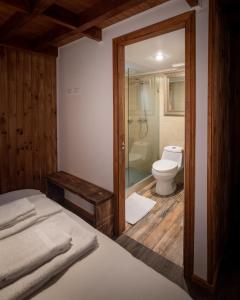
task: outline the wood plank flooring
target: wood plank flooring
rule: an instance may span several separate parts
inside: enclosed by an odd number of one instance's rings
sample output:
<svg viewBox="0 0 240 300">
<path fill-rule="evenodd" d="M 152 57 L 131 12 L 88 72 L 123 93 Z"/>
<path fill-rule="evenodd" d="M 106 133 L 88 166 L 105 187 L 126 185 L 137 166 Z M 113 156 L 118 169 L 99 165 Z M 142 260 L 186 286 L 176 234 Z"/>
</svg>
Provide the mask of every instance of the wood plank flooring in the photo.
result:
<svg viewBox="0 0 240 300">
<path fill-rule="evenodd" d="M 166 197 L 161 197 L 155 193 L 155 182 L 150 184 L 140 191 L 138 193 L 148 198 L 154 199 L 157 203 L 147 216 L 146 216 L 135 225 L 126 224 L 126 228 L 125 235 L 146 247 L 156 253 L 164 257 L 177 265 L 182 266 L 183 264 L 183 231 L 184 209 L 184 192 L 183 187 L 178 187 L 177 191 L 173 195 Z"/>
<path fill-rule="evenodd" d="M 175 201 L 173 205 L 168 205 L 170 208 L 165 210 L 165 220 L 159 216 L 163 210 L 157 209 L 161 199 L 154 192 L 154 185 L 151 184 L 140 191 L 140 194 L 158 201 L 153 210 L 143 219 L 133 226 L 127 224 L 126 231 L 115 241 L 132 254 L 135 257 L 182 288 L 195 300 L 222 300 L 229 299 L 236 300 L 240 299 L 240 265 L 239 250 L 236 245 L 232 246 L 221 267 L 219 282 L 215 294 L 211 294 L 202 288 L 184 278 L 183 269 L 181 266 L 171 261 L 168 257 L 177 261 L 177 249 L 182 250 L 183 232 L 182 223 L 179 219 L 182 214 L 183 217 L 183 201 L 184 191 L 180 188 L 175 196 L 178 195 L 182 200 Z M 165 228 L 165 232 L 162 236 L 158 242 L 151 236 L 153 232 L 157 233 L 164 224 L 169 228 Z M 181 230 L 176 230 L 176 226 L 177 222 L 181 223 Z M 171 224 L 170 220 L 167 223 L 166 219 L 170 219 L 174 215 L 175 221 Z M 158 217 L 160 222 L 155 221 Z M 165 209 L 167 206 L 165 201 Z M 148 248 L 151 246 L 153 249 Z M 161 251 L 161 254 L 157 253 Z"/>
</svg>

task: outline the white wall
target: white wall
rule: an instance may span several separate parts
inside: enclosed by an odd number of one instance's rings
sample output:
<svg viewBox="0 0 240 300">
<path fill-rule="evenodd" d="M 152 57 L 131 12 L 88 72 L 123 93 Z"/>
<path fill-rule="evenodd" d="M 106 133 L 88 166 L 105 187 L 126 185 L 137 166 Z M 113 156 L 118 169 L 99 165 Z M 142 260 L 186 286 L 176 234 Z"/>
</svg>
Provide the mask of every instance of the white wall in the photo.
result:
<svg viewBox="0 0 240 300">
<path fill-rule="evenodd" d="M 110 190 L 113 190 L 113 101 L 112 56 L 112 39 L 121 35 L 186 12 L 189 8 L 185 0 L 173 0 L 168 2 L 112 26 L 103 31 L 103 41 L 99 43 L 86 38 L 80 40 L 61 48 L 59 52 L 58 65 L 58 115 L 59 169 L 63 170 L 83 178 Z M 197 13 L 197 114 L 196 133 L 197 137 L 196 162 L 196 190 L 195 221 L 195 255 L 194 268 L 195 274 L 206 280 L 207 274 L 207 225 L 206 216 L 207 168 L 206 164 L 207 146 L 206 140 L 207 134 L 207 62 L 208 10 Z M 69 95 L 66 90 L 75 88 L 78 95 Z"/>
<path fill-rule="evenodd" d="M 207 125 L 208 117 L 207 119 L 208 107 L 208 32 L 208 11 L 200 11 L 197 16 L 196 25 L 196 46 L 197 50 L 196 73 L 196 79 L 197 83 L 196 90 L 196 162 L 195 169 L 196 167 L 195 180 L 195 226 L 194 249 L 194 270 L 196 274 L 203 278 L 207 278 Z"/>
</svg>

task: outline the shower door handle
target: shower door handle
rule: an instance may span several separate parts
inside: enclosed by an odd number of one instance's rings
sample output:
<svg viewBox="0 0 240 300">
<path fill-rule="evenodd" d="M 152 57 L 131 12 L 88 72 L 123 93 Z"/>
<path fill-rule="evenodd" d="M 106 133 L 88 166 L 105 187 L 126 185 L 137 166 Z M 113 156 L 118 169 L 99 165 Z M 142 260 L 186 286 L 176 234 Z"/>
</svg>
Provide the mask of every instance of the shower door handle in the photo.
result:
<svg viewBox="0 0 240 300">
<path fill-rule="evenodd" d="M 123 141 L 121 145 L 121 149 L 124 150 L 125 150 L 125 142 Z"/>
</svg>

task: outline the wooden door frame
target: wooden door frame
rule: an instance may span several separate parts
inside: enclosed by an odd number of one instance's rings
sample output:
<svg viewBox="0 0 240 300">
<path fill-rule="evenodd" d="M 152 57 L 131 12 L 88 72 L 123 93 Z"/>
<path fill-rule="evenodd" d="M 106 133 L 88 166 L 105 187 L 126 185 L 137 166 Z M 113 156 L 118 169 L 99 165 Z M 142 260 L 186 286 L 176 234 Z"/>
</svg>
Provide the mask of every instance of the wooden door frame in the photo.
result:
<svg viewBox="0 0 240 300">
<path fill-rule="evenodd" d="M 118 236 L 125 230 L 125 151 L 123 146 L 125 141 L 125 101 L 124 97 L 125 65 L 125 54 L 124 52 L 125 46 L 180 29 L 185 29 L 186 82 L 185 115 L 185 170 L 184 174 L 185 186 L 185 208 L 184 213 L 186 217 L 184 220 L 184 273 L 185 277 L 191 279 L 193 274 L 194 250 L 194 217 L 195 183 L 195 149 L 196 93 L 196 40 L 195 11 L 191 11 L 124 35 L 113 40 L 113 95 L 114 117 L 114 183 L 115 205 L 115 214 L 114 223 L 115 235 Z"/>
</svg>

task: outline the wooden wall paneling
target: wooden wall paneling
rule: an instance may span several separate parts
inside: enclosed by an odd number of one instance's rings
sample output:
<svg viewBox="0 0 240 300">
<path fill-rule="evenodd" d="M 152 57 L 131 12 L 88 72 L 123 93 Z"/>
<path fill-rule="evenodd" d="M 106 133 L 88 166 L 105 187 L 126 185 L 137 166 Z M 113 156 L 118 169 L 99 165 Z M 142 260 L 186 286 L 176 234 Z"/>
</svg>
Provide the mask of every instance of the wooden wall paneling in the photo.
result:
<svg viewBox="0 0 240 300">
<path fill-rule="evenodd" d="M 47 73 L 45 70 L 45 60 L 42 56 L 38 55 L 39 65 L 39 107 L 38 111 L 39 125 L 39 146 L 38 146 L 41 151 L 39 152 L 40 162 L 40 178 L 46 176 L 46 169 L 47 153 L 46 148 L 47 150 L 46 132 L 47 128 L 46 123 L 47 122 L 46 115 L 46 99 L 47 101 L 46 94 L 46 87 Z M 44 183 L 45 182 L 41 181 L 41 190 L 44 190 Z"/>
<path fill-rule="evenodd" d="M 240 159 L 239 155 L 240 151 L 240 120 L 239 116 L 240 108 L 240 84 L 239 86 L 240 78 L 240 59 L 239 55 L 240 51 L 240 33 L 233 31 L 231 35 L 231 79 L 232 101 L 230 106 L 231 114 L 231 144 L 230 149 L 232 157 L 231 163 L 232 177 L 232 182 L 231 205 L 231 216 L 230 245 L 231 249 L 235 249 L 235 255 L 237 258 L 239 254 L 240 238 L 239 231 L 240 233 L 240 221 L 239 216 L 240 206 L 239 197 L 240 199 L 239 181 Z M 236 27 L 233 28 L 236 30 Z"/>
<path fill-rule="evenodd" d="M 43 88 L 42 93 L 44 98 L 42 102 L 42 115 L 39 117 L 43 119 L 42 120 L 43 127 L 42 140 L 45 146 L 45 149 L 42 153 L 42 161 L 41 176 L 43 177 L 57 169 L 57 133 L 56 110 L 56 62 L 54 57 L 49 57 L 42 61 L 43 80 Z M 42 182 L 42 189 L 44 189 L 44 182 Z"/>
<path fill-rule="evenodd" d="M 8 143 L 9 138 L 8 131 L 9 131 L 8 124 L 8 99 L 7 78 L 8 76 L 6 71 L 7 69 L 7 52 L 5 47 L 0 47 L 0 104 L 0 160 L 1 164 L 0 173 L 0 185 L 1 183 L 0 190 L 3 192 L 8 191 L 10 186 L 9 177 L 10 179 L 9 168 L 8 148 L 9 142 Z"/>
<path fill-rule="evenodd" d="M 38 54 L 33 54 L 32 57 L 32 84 L 33 116 L 34 116 L 33 121 L 33 142 L 32 146 L 33 156 L 33 187 L 36 188 L 40 186 L 40 171 L 39 142 L 39 112 L 38 114 L 39 108 L 39 92 L 38 94 L 39 88 L 39 63 Z"/>
<path fill-rule="evenodd" d="M 56 147 L 57 143 L 56 114 L 56 62 L 54 57 L 19 50 L 2 46 L 0 49 L 0 86 L 1 90 L 0 97 L 0 189 L 1 193 L 13 190 L 27 188 L 35 188 L 44 190 L 44 177 L 50 173 L 55 172 L 57 167 L 57 152 Z"/>
<path fill-rule="evenodd" d="M 45 76 L 46 77 L 45 82 L 46 91 L 47 91 L 45 96 L 46 102 L 46 106 L 50 109 L 46 109 L 45 114 L 46 121 L 47 120 L 52 120 L 51 116 L 52 112 L 52 94 L 51 90 L 52 90 L 51 86 L 52 86 L 51 82 L 51 78 L 52 74 L 50 71 L 51 70 L 50 61 L 51 60 L 47 59 L 43 62 L 45 63 L 45 67 L 44 65 L 46 71 Z M 46 153 L 51 153 L 51 149 L 52 145 L 51 142 L 52 126 L 49 126 L 49 128 L 46 128 L 45 131 L 45 137 L 46 149 Z M 46 160 L 46 173 L 48 173 L 52 168 L 52 155 L 47 155 Z"/>
<path fill-rule="evenodd" d="M 26 188 L 33 187 L 33 178 L 32 174 L 33 170 L 33 166 L 32 143 L 32 137 L 34 128 L 32 127 L 33 121 L 33 113 L 32 104 L 31 81 L 31 75 L 32 71 L 31 62 L 31 57 L 28 53 L 24 52 L 24 68 L 25 72 L 23 74 L 23 83 L 24 87 L 23 91 L 24 113 L 23 111 L 24 117 L 24 122 L 23 126 L 24 136 L 24 149 L 25 153 L 24 160 L 24 170 L 25 178 L 24 182 Z"/>
<path fill-rule="evenodd" d="M 17 189 L 21 189 L 25 186 L 24 177 L 24 158 L 25 154 L 24 149 L 24 137 L 25 133 L 23 129 L 24 119 L 24 96 L 23 92 L 24 88 L 23 83 L 24 71 L 23 73 L 24 67 L 24 56 L 23 52 L 16 52 L 16 123 L 17 121 L 16 128 L 16 144 L 17 142 L 16 151 L 17 176 Z"/>
<path fill-rule="evenodd" d="M 16 50 L 14 49 L 9 49 L 7 56 L 8 81 L 8 96 L 9 116 L 8 114 L 9 130 L 8 134 L 9 136 L 9 147 L 8 154 L 9 164 L 11 164 L 9 177 L 10 187 L 12 190 L 16 188 L 17 187 L 16 183 L 17 173 L 17 162 L 16 149 L 17 143 L 16 139 L 17 139 L 16 131 L 17 127 L 16 118 L 17 111 L 16 106 L 17 102 L 16 95 L 16 79 L 17 81 L 16 74 Z"/>
<path fill-rule="evenodd" d="M 57 99 L 56 90 L 57 90 L 56 83 L 56 76 L 57 78 L 56 69 L 56 59 L 52 57 L 49 57 L 50 65 L 50 75 L 51 89 L 49 90 L 51 94 L 50 117 L 51 122 L 50 125 L 50 146 L 51 152 L 50 150 L 51 156 L 48 158 L 49 162 L 49 168 L 48 173 L 53 170 L 57 171 L 57 110 L 56 97 Z"/>
<path fill-rule="evenodd" d="M 208 129 L 208 282 L 215 286 L 222 257 L 223 257 L 228 234 L 231 175 L 230 168 L 230 152 L 229 148 L 230 142 L 230 107 L 229 103 L 230 99 L 230 35 L 226 26 L 217 0 L 210 1 L 209 38 L 209 84 Z"/>
<path fill-rule="evenodd" d="M 54 78 L 56 78 L 56 68 L 55 59 L 51 57 L 47 57 L 49 58 L 45 60 L 45 72 L 44 74 L 46 91 L 45 89 L 45 117 L 48 121 L 50 126 L 45 126 L 44 132 L 45 136 L 45 143 L 46 147 L 45 158 L 46 163 L 44 169 L 42 170 L 43 174 L 47 175 L 51 171 L 57 169 L 57 134 L 56 127 L 57 129 L 56 120 L 56 82 Z"/>
</svg>

